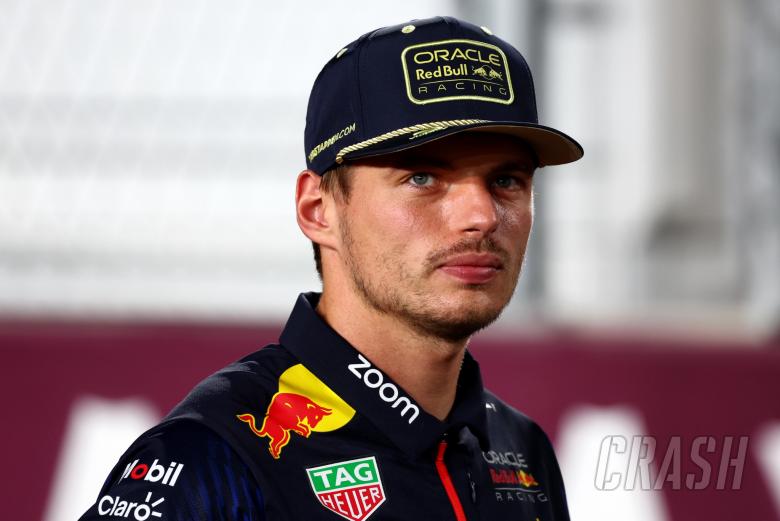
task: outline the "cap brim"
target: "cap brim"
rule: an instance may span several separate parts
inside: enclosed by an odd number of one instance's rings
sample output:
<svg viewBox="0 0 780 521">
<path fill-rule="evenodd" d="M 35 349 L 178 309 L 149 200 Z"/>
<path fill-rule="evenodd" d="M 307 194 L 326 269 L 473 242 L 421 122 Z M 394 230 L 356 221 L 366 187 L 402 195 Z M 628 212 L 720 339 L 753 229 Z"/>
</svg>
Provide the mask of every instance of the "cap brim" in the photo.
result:
<svg viewBox="0 0 780 521">
<path fill-rule="evenodd" d="M 566 134 L 553 128 L 535 124 L 506 121 L 490 121 L 461 126 L 452 127 L 437 131 L 410 141 L 400 142 L 396 141 L 384 142 L 344 155 L 345 160 L 388 154 L 420 146 L 429 142 L 441 139 L 454 134 L 466 132 L 481 132 L 505 134 L 515 136 L 528 143 L 535 152 L 540 166 L 548 166 L 566 164 L 576 161 L 583 157 L 584 153 L 582 146 L 575 140 Z"/>
</svg>

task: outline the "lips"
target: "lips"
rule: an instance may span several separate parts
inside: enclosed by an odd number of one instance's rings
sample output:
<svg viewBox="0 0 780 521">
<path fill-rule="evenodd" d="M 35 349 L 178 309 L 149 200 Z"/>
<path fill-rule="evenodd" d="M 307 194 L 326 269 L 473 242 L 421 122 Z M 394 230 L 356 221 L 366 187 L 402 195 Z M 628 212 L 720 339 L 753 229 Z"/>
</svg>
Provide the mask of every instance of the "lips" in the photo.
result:
<svg viewBox="0 0 780 521">
<path fill-rule="evenodd" d="M 444 273 L 463 282 L 470 284 L 483 284 L 488 282 L 494 278 L 499 271 L 503 269 L 503 264 L 497 256 L 490 254 L 463 254 L 451 258 L 444 262 L 439 268 Z"/>
</svg>

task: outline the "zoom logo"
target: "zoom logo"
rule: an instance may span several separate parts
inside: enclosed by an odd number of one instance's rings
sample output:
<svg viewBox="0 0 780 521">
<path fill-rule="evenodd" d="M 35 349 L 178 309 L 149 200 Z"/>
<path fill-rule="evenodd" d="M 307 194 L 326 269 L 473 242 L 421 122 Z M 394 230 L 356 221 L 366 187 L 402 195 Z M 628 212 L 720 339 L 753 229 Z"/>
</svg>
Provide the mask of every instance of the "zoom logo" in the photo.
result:
<svg viewBox="0 0 780 521">
<path fill-rule="evenodd" d="M 372 389 L 376 389 L 382 401 L 391 404 L 391 408 L 397 408 L 403 404 L 403 408 L 399 411 L 402 418 L 409 412 L 408 424 L 410 424 L 416 419 L 419 414 L 419 409 L 407 396 L 400 396 L 400 392 L 397 386 L 391 382 L 385 382 L 383 373 L 373 367 L 369 361 L 358 353 L 361 363 L 348 364 L 348 370 L 361 380 L 368 387 Z M 362 369 L 368 369 L 361 374 Z"/>
</svg>

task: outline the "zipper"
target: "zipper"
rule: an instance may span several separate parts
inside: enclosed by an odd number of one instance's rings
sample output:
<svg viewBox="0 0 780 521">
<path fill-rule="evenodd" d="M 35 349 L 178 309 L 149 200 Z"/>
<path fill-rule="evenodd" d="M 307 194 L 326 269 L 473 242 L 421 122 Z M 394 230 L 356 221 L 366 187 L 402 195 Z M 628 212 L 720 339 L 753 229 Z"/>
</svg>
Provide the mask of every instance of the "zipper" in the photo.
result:
<svg viewBox="0 0 780 521">
<path fill-rule="evenodd" d="M 464 511 L 446 466 L 444 459 L 444 455 L 447 448 L 447 441 L 444 439 L 439 442 L 435 463 L 438 474 L 447 494 L 449 500 L 454 512 L 457 521 L 467 521 Z"/>
</svg>

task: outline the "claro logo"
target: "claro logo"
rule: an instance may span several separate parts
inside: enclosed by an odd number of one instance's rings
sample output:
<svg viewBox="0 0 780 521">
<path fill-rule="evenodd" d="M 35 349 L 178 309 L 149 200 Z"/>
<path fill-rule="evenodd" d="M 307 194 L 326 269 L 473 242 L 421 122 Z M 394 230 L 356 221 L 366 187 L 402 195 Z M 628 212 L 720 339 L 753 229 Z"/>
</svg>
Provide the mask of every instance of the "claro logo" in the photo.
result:
<svg viewBox="0 0 780 521">
<path fill-rule="evenodd" d="M 137 502 L 131 502 L 124 500 L 119 496 L 104 495 L 98 502 L 98 512 L 101 516 L 134 519 L 137 521 L 146 521 L 151 517 L 162 518 L 164 514 L 154 509 L 165 501 L 164 496 L 158 499 L 153 501 L 152 492 L 148 492 L 143 503 Z"/>
<path fill-rule="evenodd" d="M 384 382 L 384 376 L 379 370 L 375 369 L 369 361 L 363 355 L 358 354 L 361 363 L 348 364 L 348 369 L 369 388 L 373 389 L 377 389 L 379 396 L 383 401 L 390 404 L 393 409 L 403 406 L 400 412 L 401 417 L 405 417 L 408 412 L 409 414 L 408 423 L 410 424 L 419 416 L 419 409 L 407 396 L 402 396 L 397 386 L 391 382 Z M 362 369 L 366 371 L 361 373 Z"/>
</svg>

